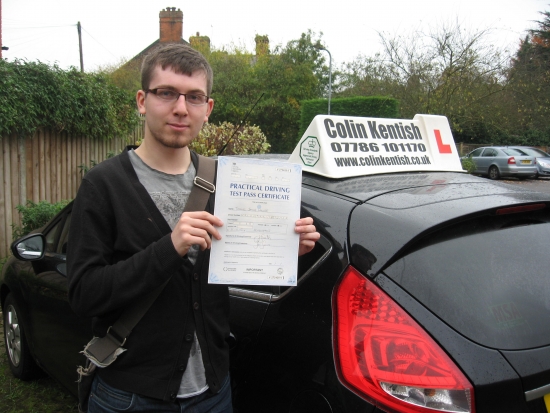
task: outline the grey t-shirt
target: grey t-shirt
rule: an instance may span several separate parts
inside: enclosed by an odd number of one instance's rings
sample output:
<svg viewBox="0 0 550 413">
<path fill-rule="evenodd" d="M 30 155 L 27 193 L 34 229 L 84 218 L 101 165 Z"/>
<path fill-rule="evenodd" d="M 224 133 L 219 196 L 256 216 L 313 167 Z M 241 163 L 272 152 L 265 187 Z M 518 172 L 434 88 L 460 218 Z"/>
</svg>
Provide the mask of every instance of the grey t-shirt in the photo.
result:
<svg viewBox="0 0 550 413">
<path fill-rule="evenodd" d="M 145 164 L 135 152 L 131 149 L 129 156 L 141 184 L 146 188 L 157 207 L 168 223 L 171 229 L 176 225 L 183 211 L 190 194 L 196 172 L 193 162 L 184 174 L 172 175 L 154 169 Z M 183 376 L 178 394 L 179 398 L 191 397 L 202 393 L 208 389 L 200 346 L 196 334 L 195 335 L 187 366 Z M 187 255 L 191 262 L 195 263 L 199 250 L 198 246 L 194 245 L 189 250 Z"/>
</svg>

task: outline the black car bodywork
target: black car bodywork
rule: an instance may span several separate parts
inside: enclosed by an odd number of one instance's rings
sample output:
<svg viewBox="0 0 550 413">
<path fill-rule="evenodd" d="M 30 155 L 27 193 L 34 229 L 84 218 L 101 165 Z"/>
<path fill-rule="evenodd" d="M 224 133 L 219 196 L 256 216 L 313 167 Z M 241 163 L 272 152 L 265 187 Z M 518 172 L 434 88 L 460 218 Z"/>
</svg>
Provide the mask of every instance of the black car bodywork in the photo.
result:
<svg viewBox="0 0 550 413">
<path fill-rule="evenodd" d="M 312 216 L 321 238 L 313 252 L 300 258 L 297 287 L 231 286 L 231 369 L 234 403 L 237 412 L 363 412 L 396 411 L 405 412 L 464 411 L 471 402 L 471 410 L 479 413 L 524 412 L 548 412 L 543 397 L 550 393 L 550 297 L 546 252 L 540 247 L 550 240 L 550 195 L 527 191 L 464 174 L 431 172 L 390 174 L 334 180 L 304 173 L 302 191 L 302 216 Z M 417 397 L 411 393 L 400 397 L 371 394 L 347 377 L 341 334 L 344 322 L 339 308 L 347 299 L 338 296 L 349 273 L 383 292 L 393 309 L 414 320 L 473 387 L 468 400 L 454 410 L 443 410 L 431 400 L 428 390 Z M 40 366 L 74 393 L 76 389 L 76 365 L 83 363 L 79 352 L 91 336 L 90 320 L 79 320 L 68 307 L 64 270 L 64 244 L 70 218 L 70 205 L 45 227 L 46 253 L 41 260 L 25 261 L 10 258 L 3 269 L 0 291 L 6 326 L 6 305 L 16 309 L 24 344 Z M 356 345 L 352 357 L 359 359 L 358 375 L 371 368 L 359 365 L 368 349 Z M 12 363 L 12 371 L 25 379 L 32 375 Z M 433 366 L 422 366 L 428 376 Z"/>
</svg>

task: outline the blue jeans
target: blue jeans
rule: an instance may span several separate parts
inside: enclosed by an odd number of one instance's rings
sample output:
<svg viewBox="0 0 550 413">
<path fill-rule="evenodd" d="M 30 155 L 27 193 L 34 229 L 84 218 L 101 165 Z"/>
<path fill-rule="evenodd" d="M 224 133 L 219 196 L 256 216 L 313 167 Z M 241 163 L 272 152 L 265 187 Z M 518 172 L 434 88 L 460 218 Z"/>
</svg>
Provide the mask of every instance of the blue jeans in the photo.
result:
<svg viewBox="0 0 550 413">
<path fill-rule="evenodd" d="M 174 401 L 164 401 L 150 398 L 117 389 L 112 387 L 107 384 L 96 375 L 93 382 L 89 402 L 88 413 L 152 412 L 159 413 L 232 413 L 231 390 L 229 374 L 218 394 L 211 394 L 208 390 L 200 395 L 188 398 L 177 399 Z"/>
</svg>

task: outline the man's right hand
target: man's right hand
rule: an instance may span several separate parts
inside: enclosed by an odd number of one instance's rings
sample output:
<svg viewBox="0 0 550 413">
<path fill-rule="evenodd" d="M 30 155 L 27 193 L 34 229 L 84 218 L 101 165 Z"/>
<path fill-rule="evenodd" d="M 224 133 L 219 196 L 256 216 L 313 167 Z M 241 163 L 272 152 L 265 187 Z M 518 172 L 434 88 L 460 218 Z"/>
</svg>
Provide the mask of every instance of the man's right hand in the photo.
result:
<svg viewBox="0 0 550 413">
<path fill-rule="evenodd" d="M 192 245 L 199 245 L 200 249 L 204 250 L 211 247 L 211 236 L 220 241 L 221 237 L 216 227 L 223 227 L 223 222 L 217 217 L 204 211 L 198 212 L 186 212 L 182 214 L 178 222 L 172 231 L 171 238 L 176 251 L 183 257 Z"/>
</svg>

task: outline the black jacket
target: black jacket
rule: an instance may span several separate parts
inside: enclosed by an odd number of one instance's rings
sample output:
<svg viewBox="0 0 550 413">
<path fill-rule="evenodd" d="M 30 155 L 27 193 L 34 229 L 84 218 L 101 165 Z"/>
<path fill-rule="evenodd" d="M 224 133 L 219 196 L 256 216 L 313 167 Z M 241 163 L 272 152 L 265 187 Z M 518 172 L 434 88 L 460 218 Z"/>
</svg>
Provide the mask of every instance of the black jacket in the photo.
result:
<svg viewBox="0 0 550 413">
<path fill-rule="evenodd" d="M 108 327 L 116 321 L 125 307 L 143 297 L 166 280 L 171 279 L 149 310 L 133 330 L 124 346 L 127 350 L 110 367 L 99 369 L 98 374 L 109 384 L 119 389 L 163 400 L 175 399 L 188 360 L 195 330 L 201 347 L 207 382 L 211 392 L 217 393 L 228 373 L 229 357 L 226 339 L 229 335 L 229 299 L 227 286 L 207 284 L 209 250 L 200 253 L 194 267 L 186 257 L 179 257 L 170 239 L 171 229 L 138 179 L 127 151 L 101 163 L 90 170 L 84 178 L 73 206 L 67 256 L 70 305 L 79 316 L 94 317 L 94 335 L 104 336 Z M 215 199 L 211 195 L 206 210 L 212 213 Z M 198 157 L 192 151 L 192 161 L 198 168 Z"/>
</svg>

